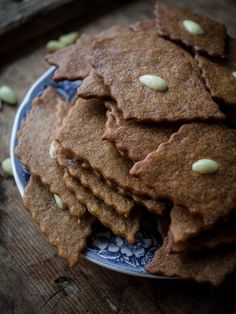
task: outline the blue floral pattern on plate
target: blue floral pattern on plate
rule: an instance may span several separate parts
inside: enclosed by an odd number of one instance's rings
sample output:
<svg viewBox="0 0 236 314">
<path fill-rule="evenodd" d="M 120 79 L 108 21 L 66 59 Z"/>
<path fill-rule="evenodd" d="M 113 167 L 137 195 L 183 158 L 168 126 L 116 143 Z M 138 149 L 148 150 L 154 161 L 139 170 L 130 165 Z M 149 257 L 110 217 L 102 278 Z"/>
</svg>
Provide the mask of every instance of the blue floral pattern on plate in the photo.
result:
<svg viewBox="0 0 236 314">
<path fill-rule="evenodd" d="M 97 226 L 95 230 L 84 254 L 84 257 L 89 260 L 104 267 L 117 271 L 133 275 L 158 278 L 158 276 L 154 276 L 145 272 L 145 266 L 153 257 L 154 253 L 160 246 L 162 242 L 160 235 L 155 233 L 150 223 L 145 224 L 150 226 L 142 232 L 139 232 L 137 236 L 137 242 L 133 245 L 128 244 L 123 238 L 116 236 L 109 230 L 101 225 Z M 30 177 L 30 173 L 15 156 L 14 150 L 17 144 L 17 134 L 21 126 L 25 119 L 27 114 L 31 107 L 33 99 L 37 96 L 41 95 L 46 87 L 51 86 L 56 89 L 63 98 L 67 101 L 73 101 L 76 95 L 77 88 L 81 85 L 82 81 L 66 81 L 56 82 L 52 80 L 55 67 L 51 67 L 48 71 L 44 73 L 34 85 L 30 89 L 18 110 L 15 119 L 12 131 L 11 142 L 11 157 L 14 176 L 17 186 L 22 196 L 23 196 L 24 190 Z"/>
</svg>

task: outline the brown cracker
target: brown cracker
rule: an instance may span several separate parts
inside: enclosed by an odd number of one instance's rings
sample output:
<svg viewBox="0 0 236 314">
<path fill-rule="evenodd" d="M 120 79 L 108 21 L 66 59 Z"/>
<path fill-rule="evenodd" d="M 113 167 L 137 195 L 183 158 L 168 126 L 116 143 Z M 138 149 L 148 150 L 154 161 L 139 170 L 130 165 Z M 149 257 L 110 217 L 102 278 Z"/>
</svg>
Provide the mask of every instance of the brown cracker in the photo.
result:
<svg viewBox="0 0 236 314">
<path fill-rule="evenodd" d="M 172 125 L 154 125 L 138 123 L 131 121 L 124 120 L 122 115 L 114 102 L 106 102 L 106 105 L 109 109 L 107 113 L 107 119 L 105 127 L 105 132 L 103 138 L 115 144 L 115 145 L 120 152 L 125 154 L 133 161 L 139 161 L 145 158 L 147 154 L 157 149 L 160 144 L 164 142 L 168 141 L 171 135 L 178 130 L 178 126 Z"/>
<path fill-rule="evenodd" d="M 171 219 L 168 230 L 169 240 L 169 251 L 175 253 L 188 251 L 198 251 L 206 249 L 210 249 L 215 248 L 221 246 L 229 245 L 236 242 L 236 238 L 235 217 L 234 215 L 227 220 L 226 221 L 222 221 L 209 230 L 204 230 L 204 225 L 202 220 L 200 216 L 191 214 L 187 209 L 179 206 L 174 206 L 170 213 L 170 219 Z M 165 217 L 160 217 L 161 230 L 163 229 L 162 227 L 163 223 L 165 228 Z M 164 235 L 167 235 L 166 231 Z"/>
<path fill-rule="evenodd" d="M 46 55 L 45 59 L 49 64 L 58 66 L 54 74 L 53 79 L 57 81 L 64 80 L 74 80 L 83 79 L 88 76 L 91 70 L 91 64 L 93 52 L 92 47 L 92 43 L 93 37 L 87 34 L 81 36 L 76 42 L 76 43 L 68 47 L 60 49 L 54 53 Z"/>
<path fill-rule="evenodd" d="M 127 189 L 127 184 L 139 190 L 144 187 L 139 185 L 139 181 L 133 181 L 129 182 L 130 176 L 128 172 L 131 166 L 131 162 L 119 155 L 115 148 L 110 144 L 102 140 L 101 136 L 104 129 L 105 117 L 105 109 L 98 100 L 91 100 L 87 101 L 80 99 L 75 110 L 64 124 L 61 131 L 59 131 L 59 142 L 62 135 L 69 144 L 66 151 L 57 146 L 55 154 L 56 158 L 60 164 L 68 169 L 71 175 L 79 179 L 82 184 L 92 190 L 95 195 L 103 199 L 106 204 L 115 207 L 119 213 L 128 215 L 134 203 L 126 197 L 132 197 L 136 203 L 146 206 L 148 210 L 157 214 L 162 214 L 165 210 L 166 206 L 164 202 L 158 200 L 150 199 L 154 194 L 148 189 L 144 194 L 150 193 L 149 198 L 133 194 L 130 188 Z M 108 163 L 112 162 L 112 167 L 107 169 L 109 176 L 104 183 L 104 178 L 100 170 L 98 176 L 96 169 L 89 167 L 81 167 L 81 160 L 78 160 L 78 156 L 74 148 L 79 148 L 76 141 L 81 137 L 86 147 L 81 147 L 81 152 L 91 157 L 95 165 L 98 165 L 96 153 L 100 152 L 99 162 L 106 158 Z M 109 180 L 111 175 L 115 175 L 117 182 L 121 179 L 122 186 Z M 95 124 L 91 121 L 87 123 L 85 118 L 91 117 L 95 120 L 96 114 L 99 114 L 96 119 Z M 70 133 L 68 126 L 73 127 L 77 129 Z M 80 126 L 84 125 L 87 129 L 85 134 Z M 86 142 L 86 137 L 90 137 L 90 142 Z M 76 121 L 74 119 L 81 119 L 78 125 Z M 96 107 L 95 116 L 93 117 L 93 111 Z M 123 177 L 121 177 L 119 171 L 123 172 Z M 102 146 L 104 149 L 105 155 L 103 155 Z M 89 135 L 91 131 L 93 138 Z M 104 166 L 100 168 L 104 171 Z M 73 140 L 71 134 L 74 135 Z M 91 152 L 95 150 L 95 154 Z"/>
<path fill-rule="evenodd" d="M 120 33 L 115 36 L 111 37 L 107 37 L 105 36 L 94 42 L 94 47 L 97 49 L 107 49 L 114 48 L 123 49 L 156 48 L 166 48 L 164 49 L 174 48 L 182 51 L 189 60 L 190 62 L 195 63 L 195 61 L 190 54 L 173 43 L 158 36 L 157 33 L 152 31 L 153 32 L 140 32 L 136 33 L 130 32 L 124 32 Z M 110 92 L 109 88 L 105 86 L 102 78 L 98 75 L 94 69 L 92 69 L 88 77 L 84 81 L 78 90 L 78 96 L 84 98 L 110 98 Z"/>
<path fill-rule="evenodd" d="M 171 222 L 169 228 L 169 248 L 170 252 L 197 251 L 205 249 L 211 249 L 219 246 L 230 245 L 236 241 L 235 215 L 234 215 L 229 218 L 227 216 L 226 221 L 222 220 L 210 230 L 206 230 L 203 222 L 201 216 L 192 214 L 185 208 L 178 206 L 174 206 L 170 213 Z"/>
<path fill-rule="evenodd" d="M 139 32 L 135 33 L 131 32 L 117 34 L 116 36 L 112 37 L 108 37 L 95 41 L 93 45 L 93 49 L 121 49 L 119 50 L 128 49 L 146 49 L 159 48 L 166 49 L 173 48 L 179 50 L 183 50 L 174 43 L 165 39 L 161 37 L 155 32 L 145 31 L 147 32 Z"/>
<path fill-rule="evenodd" d="M 55 115 L 56 115 L 55 120 L 56 120 L 54 126 L 55 130 L 56 130 L 61 127 L 62 124 L 64 119 L 68 113 L 69 110 L 72 105 L 72 103 L 68 103 L 64 101 L 61 99 L 60 98 L 56 106 L 56 110 Z"/>
<path fill-rule="evenodd" d="M 97 34 L 93 35 L 95 41 L 96 40 L 105 38 L 114 37 L 120 34 L 120 33 L 127 32 L 131 31 L 129 25 L 122 25 L 116 24 L 118 25 L 114 25 L 109 28 L 104 30 Z"/>
<path fill-rule="evenodd" d="M 76 200 L 75 196 L 68 190 L 63 182 L 63 169 L 59 167 L 56 161 L 50 158 L 49 152 L 50 146 L 54 139 L 55 125 L 57 116 L 56 115 L 56 107 L 58 103 L 62 106 L 70 105 L 62 100 L 54 89 L 49 87 L 44 91 L 43 95 L 35 99 L 33 103 L 32 108 L 27 116 L 25 123 L 19 137 L 19 143 L 16 148 L 16 154 L 24 165 L 29 168 L 32 174 L 40 176 L 40 177 L 44 185 L 49 186 L 50 191 L 60 196 L 64 205 L 69 207 L 70 213 L 80 218 L 86 211 L 86 208 Z"/>
<path fill-rule="evenodd" d="M 164 2 L 158 1 L 155 7 L 155 11 L 157 26 L 157 30 L 159 35 L 167 37 L 175 41 L 179 41 L 183 43 L 187 46 L 192 47 L 195 51 L 204 52 L 210 55 L 217 56 L 224 56 L 225 50 L 226 29 L 224 25 L 218 22 L 209 19 L 209 18 L 197 15 L 181 7 L 170 5 Z M 193 35 L 185 30 L 182 23 L 185 20 L 191 20 L 200 24 L 203 29 L 205 33 L 202 35 Z"/>
<path fill-rule="evenodd" d="M 59 129 L 56 138 L 62 146 L 64 150 L 69 151 L 79 159 L 87 162 L 93 170 L 98 173 L 104 178 L 114 183 L 128 192 L 142 196 L 148 196 L 152 198 L 156 195 L 153 190 L 145 187 L 140 180 L 129 175 L 129 170 L 132 166 L 132 162 L 120 155 L 114 146 L 106 141 L 102 140 L 102 136 L 104 132 L 106 116 L 106 110 L 102 102 L 96 99 L 86 100 L 78 98 L 75 104 L 71 109 L 64 121 L 62 128 Z"/>
<path fill-rule="evenodd" d="M 78 201 L 84 204 L 88 210 L 90 214 L 98 218 L 101 223 L 110 229 L 111 229 L 114 234 L 124 237 L 129 243 L 135 243 L 136 239 L 136 234 L 139 230 L 140 220 L 141 216 L 136 207 L 126 219 L 123 215 L 118 214 L 116 210 L 112 207 L 105 205 L 105 203 L 95 196 L 93 194 L 90 190 L 81 185 L 78 180 L 74 179 L 67 170 L 65 170 L 64 181 L 66 185 L 70 190 L 74 192 Z"/>
<path fill-rule="evenodd" d="M 236 78 L 231 74 L 236 71 L 236 39 L 229 39 L 228 47 L 227 52 L 226 58 L 222 60 L 216 60 L 201 56 L 202 55 L 196 55 L 196 59 L 202 71 L 202 75 L 206 84 L 206 85 L 210 92 L 212 96 L 215 100 L 223 102 L 229 104 L 236 106 Z"/>
<path fill-rule="evenodd" d="M 116 48 L 123 49 L 156 48 L 174 48 L 183 51 L 185 55 L 193 64 L 195 61 L 190 54 L 179 47 L 173 43 L 162 38 L 157 35 L 157 33 L 152 31 L 153 32 L 145 32 L 133 33 L 133 32 L 116 34 L 116 36 L 110 37 L 105 37 L 94 42 L 94 47 L 97 49 L 105 49 Z M 85 98 L 110 98 L 110 93 L 109 88 L 105 86 L 102 78 L 98 75 L 94 69 L 92 69 L 88 77 L 84 80 L 83 84 L 79 87 L 78 92 L 78 96 Z"/>
<path fill-rule="evenodd" d="M 100 38 L 113 37 L 120 33 L 120 32 L 129 31 L 129 27 L 124 25 L 115 25 L 96 35 L 83 34 L 76 42 L 76 43 L 68 47 L 59 50 L 53 53 L 46 55 L 45 59 L 49 64 L 57 66 L 57 68 L 54 74 L 53 79 L 57 81 L 64 80 L 74 80 L 83 79 L 88 76 L 92 68 L 91 63 L 93 55 L 93 51 L 92 46 L 94 41 Z"/>
<path fill-rule="evenodd" d="M 145 121 L 162 122 L 167 121 L 174 122 L 200 120 L 221 120 L 225 117 L 220 111 L 217 104 L 213 102 L 203 83 L 197 68 L 180 50 L 172 49 L 164 49 L 158 49 L 120 50 L 116 49 L 110 50 L 96 50 L 95 54 L 94 63 L 96 69 L 99 75 L 103 77 L 105 85 L 110 87 L 111 96 L 116 100 L 118 108 L 122 111 L 123 119 L 134 119 L 140 122 Z M 168 87 L 166 91 L 162 92 L 154 90 L 145 86 L 140 82 L 139 77 L 146 74 L 151 74 L 159 76 L 166 80 Z"/>
<path fill-rule="evenodd" d="M 193 280 L 200 283 L 209 283 L 215 286 L 220 285 L 224 280 L 226 276 L 234 271 L 236 266 L 236 251 L 235 247 L 226 249 L 222 251 L 214 250 L 207 252 L 196 254 L 173 254 L 169 253 L 168 242 L 168 238 L 162 247 L 158 250 L 157 250 L 153 259 L 146 267 L 146 270 L 151 273 L 159 275 L 165 275 L 169 277 L 176 277 L 187 280 Z"/>
<path fill-rule="evenodd" d="M 130 173 L 139 177 L 149 186 L 155 189 L 157 196 L 168 197 L 172 199 L 174 203 L 188 208 L 190 212 L 201 215 L 205 226 L 210 226 L 217 222 L 220 218 L 228 216 L 235 206 L 236 202 L 236 130 L 229 129 L 222 125 L 214 125 L 197 123 L 193 123 L 188 125 L 183 125 L 177 133 L 173 134 L 168 142 L 160 145 L 158 149 L 154 152 L 149 154 L 146 159 L 135 164 Z M 192 164 L 197 161 L 204 158 L 215 160 L 219 165 L 219 170 L 213 174 L 207 175 L 200 174 L 192 170 Z"/>
<path fill-rule="evenodd" d="M 105 86 L 102 78 L 96 73 L 95 69 L 92 69 L 89 74 L 89 76 L 85 78 L 81 86 L 79 87 L 77 91 L 77 95 L 82 98 L 106 98 L 110 97 L 110 93 L 109 89 Z"/>
<path fill-rule="evenodd" d="M 69 171 L 70 175 L 82 182 L 80 183 L 91 190 L 95 196 L 103 200 L 106 205 L 115 208 L 119 214 L 122 214 L 128 216 L 135 205 L 134 201 L 129 198 L 123 196 L 117 192 L 108 185 L 100 180 L 91 170 L 84 168 L 78 160 L 69 154 L 62 150 L 62 147 L 57 143 L 55 150 L 55 157 L 58 162 L 61 166 Z"/>
<path fill-rule="evenodd" d="M 204 224 L 202 220 L 202 217 L 196 214 L 191 214 L 188 209 L 175 205 L 172 209 L 170 213 L 171 222 L 170 225 L 169 231 L 170 237 L 172 240 L 176 245 L 180 245 L 187 242 L 189 238 L 195 236 L 201 232 L 204 228 Z"/>
<path fill-rule="evenodd" d="M 147 199 L 140 197 L 139 197 L 135 195 L 131 195 L 131 196 L 136 203 L 146 207 L 149 212 L 159 215 L 161 215 L 165 212 L 166 208 L 166 204 L 164 200 L 157 199 L 159 200 L 151 199 Z"/>
<path fill-rule="evenodd" d="M 154 19 L 150 19 L 146 20 L 142 20 L 134 23 L 129 26 L 131 30 L 135 32 L 150 31 L 156 31 L 156 20 Z"/>
<path fill-rule="evenodd" d="M 207 249 L 212 249 L 217 247 L 221 247 L 230 245 L 236 242 L 236 227 L 235 216 L 233 216 L 226 222 L 222 222 L 212 228 L 212 229 L 202 232 L 196 236 L 191 238 L 187 241 L 183 243 L 177 244 L 173 243 L 172 239 L 170 237 L 170 248 L 169 248 L 171 252 L 196 251 Z"/>
<path fill-rule="evenodd" d="M 85 249 L 87 240 L 92 231 L 92 225 L 94 218 L 88 214 L 81 217 L 79 226 L 77 219 L 71 216 L 67 210 L 63 210 L 56 206 L 53 196 L 45 186 L 41 182 L 38 177 L 32 175 L 24 193 L 24 205 L 31 213 L 33 218 L 40 226 L 41 230 L 47 237 L 51 244 L 57 247 L 59 256 L 67 260 L 72 268 L 77 263 L 80 257 L 81 252 Z"/>
</svg>

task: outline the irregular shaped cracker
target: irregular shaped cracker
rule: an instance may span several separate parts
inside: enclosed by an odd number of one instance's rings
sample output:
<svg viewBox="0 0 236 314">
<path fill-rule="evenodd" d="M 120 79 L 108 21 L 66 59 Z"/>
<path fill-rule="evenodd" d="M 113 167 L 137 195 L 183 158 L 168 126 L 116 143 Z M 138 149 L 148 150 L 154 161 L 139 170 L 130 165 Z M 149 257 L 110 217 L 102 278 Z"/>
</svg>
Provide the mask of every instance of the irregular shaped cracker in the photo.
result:
<svg viewBox="0 0 236 314">
<path fill-rule="evenodd" d="M 139 32 L 135 33 L 131 32 L 117 34 L 117 36 L 100 39 L 94 42 L 93 47 L 95 49 L 122 49 L 120 50 L 127 49 L 134 49 L 132 48 L 147 49 L 158 48 L 167 49 L 172 48 L 185 51 L 174 43 L 165 39 L 161 37 L 154 31 L 150 32 L 149 30 L 145 32 Z"/>
<path fill-rule="evenodd" d="M 157 195 L 171 198 L 174 203 L 187 207 L 190 212 L 201 215 L 205 226 L 211 226 L 215 223 L 222 217 L 227 217 L 235 206 L 236 202 L 236 130 L 229 129 L 222 125 L 214 125 L 208 124 L 195 123 L 187 125 L 183 125 L 177 133 L 173 134 L 168 142 L 160 145 L 156 151 L 149 154 L 146 159 L 135 164 L 130 173 L 139 177 L 149 186 L 155 189 Z M 201 174 L 192 170 L 192 164 L 197 161 L 205 158 L 211 159 L 217 162 L 219 166 L 219 170 L 212 174 Z"/>
<path fill-rule="evenodd" d="M 24 193 L 24 205 L 31 213 L 33 218 L 40 226 L 41 230 L 47 237 L 50 243 L 57 248 L 59 256 L 67 260 L 72 268 L 79 260 L 81 252 L 85 249 L 87 240 L 92 231 L 92 226 L 94 219 L 89 213 L 80 218 L 80 222 L 79 226 L 76 218 L 71 216 L 67 210 L 63 210 L 56 206 L 54 198 L 47 188 L 42 184 L 38 177 L 32 175 Z"/>
<path fill-rule="evenodd" d="M 157 30 L 160 36 L 164 36 L 171 39 L 175 41 L 179 41 L 192 48 L 196 51 L 204 52 L 210 55 L 217 56 L 224 56 L 225 52 L 226 29 L 224 25 L 218 22 L 209 19 L 209 18 L 197 15 L 181 7 L 170 5 L 164 2 L 158 1 L 155 7 L 155 11 L 157 26 Z M 199 35 L 194 35 L 190 33 L 184 28 L 183 23 L 184 20 L 190 20 L 200 24 L 205 34 Z"/>
<path fill-rule="evenodd" d="M 143 198 L 133 195 L 129 195 L 123 191 L 117 192 L 114 190 L 114 186 L 110 186 L 107 184 L 101 181 L 99 177 L 94 175 L 89 169 L 85 169 L 78 160 L 72 156 L 65 156 L 66 154 L 59 145 L 55 143 L 55 157 L 61 166 L 65 167 L 69 170 L 70 174 L 80 180 L 81 184 L 92 190 L 95 195 L 99 197 L 109 206 L 113 206 L 120 214 L 129 215 L 130 212 L 134 204 L 130 198 L 134 199 L 136 203 L 146 207 L 150 212 L 160 215 L 166 210 L 166 206 L 164 201 L 159 201 L 151 199 L 147 199 Z M 63 106 L 58 106 L 57 111 L 57 123 L 61 123 L 60 118 L 64 117 L 67 112 L 63 111 Z M 67 111 L 66 106 L 65 109 Z"/>
<path fill-rule="evenodd" d="M 135 243 L 136 239 L 136 234 L 139 230 L 140 224 L 140 220 L 141 216 L 137 209 L 132 211 L 132 213 L 126 218 L 122 215 L 118 214 L 116 210 L 112 207 L 105 205 L 105 203 L 95 196 L 93 194 L 90 190 L 81 185 L 78 180 L 74 179 L 67 170 L 65 170 L 64 179 L 65 184 L 70 190 L 74 192 L 79 202 L 83 203 L 86 207 L 91 215 L 96 216 L 102 224 L 111 229 L 114 234 L 124 237 L 129 243 Z"/>
<path fill-rule="evenodd" d="M 110 97 L 110 93 L 109 89 L 105 86 L 102 78 L 96 73 L 95 69 L 92 69 L 89 74 L 89 76 L 85 78 L 82 84 L 78 89 L 77 91 L 77 95 L 82 98 L 108 98 Z"/>
<path fill-rule="evenodd" d="M 123 215 L 128 216 L 135 204 L 131 199 L 123 196 L 117 192 L 105 183 L 100 180 L 97 176 L 95 176 L 93 172 L 86 168 L 82 167 L 81 163 L 70 155 L 62 150 L 62 147 L 58 144 L 56 144 L 55 149 L 55 157 L 58 162 L 61 166 L 69 171 L 70 175 L 79 180 L 82 185 L 90 189 L 94 195 L 104 201 L 107 206 L 114 207 L 118 213 Z"/>
<path fill-rule="evenodd" d="M 160 200 L 151 199 L 147 199 L 140 197 L 131 194 L 131 196 L 136 203 L 146 207 L 149 212 L 159 215 L 161 215 L 165 212 L 166 208 L 166 203 L 164 200 L 158 199 Z"/>
<path fill-rule="evenodd" d="M 165 229 L 165 234 L 167 237 L 167 232 L 168 230 L 169 242 L 169 248 L 170 252 L 199 251 L 205 249 L 214 248 L 220 246 L 228 245 L 234 243 L 236 239 L 235 217 L 233 216 L 227 222 L 222 221 L 209 230 L 205 230 L 203 222 L 200 216 L 191 214 L 187 209 L 179 206 L 175 205 L 172 209 L 170 213 L 170 223 L 167 228 L 166 223 L 167 217 L 160 217 L 159 222 L 160 220 L 161 230 L 163 230 L 163 224 Z"/>
<path fill-rule="evenodd" d="M 79 159 L 87 162 L 91 168 L 107 180 L 109 180 L 115 184 L 128 192 L 142 196 L 148 196 L 155 199 L 155 194 L 153 190 L 145 187 L 140 180 L 129 175 L 129 170 L 132 165 L 131 161 L 121 156 L 114 146 L 106 141 L 103 141 L 101 138 L 104 132 L 106 116 L 105 118 L 106 110 L 102 103 L 97 99 L 86 100 L 78 98 L 75 104 L 71 109 L 64 121 L 62 128 L 57 132 L 56 139 L 62 146 L 64 150 L 69 151 Z"/>
<path fill-rule="evenodd" d="M 124 32 L 112 37 L 105 37 L 94 42 L 93 47 L 95 50 L 108 49 L 117 49 L 121 50 L 136 49 L 134 50 L 141 49 L 153 49 L 157 48 L 168 49 L 175 49 L 181 51 L 190 62 L 196 67 L 196 62 L 190 53 L 180 47 L 174 43 L 163 38 L 159 36 L 155 31 L 151 31 L 144 31 L 135 33 L 131 32 Z"/>
<path fill-rule="evenodd" d="M 224 247 L 232 244 L 236 242 L 236 227 L 235 216 L 233 216 L 226 222 L 222 222 L 211 229 L 206 231 L 202 232 L 196 236 L 191 238 L 187 242 L 176 244 L 172 242 L 170 237 L 170 246 L 169 248 L 170 252 L 200 251 L 206 249 L 212 249 L 218 247 Z"/>
<path fill-rule="evenodd" d="M 54 74 L 53 79 L 57 81 L 64 80 L 74 80 L 83 79 L 88 76 L 92 68 L 91 64 L 93 52 L 92 46 L 93 36 L 85 34 L 81 36 L 76 42 L 76 43 L 67 47 L 63 48 L 59 50 L 54 53 L 46 55 L 45 59 L 49 64 L 57 66 L 57 68 Z"/>
<path fill-rule="evenodd" d="M 227 216 L 226 221 L 221 219 L 220 223 L 216 224 L 212 229 L 206 231 L 202 220 L 200 216 L 191 214 L 187 209 L 179 206 L 174 206 L 170 213 L 171 222 L 169 228 L 169 248 L 170 252 L 197 251 L 205 249 L 214 248 L 220 246 L 229 245 L 235 242 L 236 240 L 235 216 L 234 215 L 229 218 Z"/>
<path fill-rule="evenodd" d="M 63 182 L 63 171 L 54 159 L 50 158 L 49 151 L 51 144 L 54 140 L 54 136 L 56 119 L 56 107 L 58 103 L 62 106 L 70 106 L 62 100 L 54 89 L 49 86 L 44 92 L 42 96 L 35 99 L 33 103 L 32 108 L 27 116 L 25 123 L 19 137 L 19 142 L 15 150 L 16 154 L 23 164 L 30 169 L 31 173 L 40 177 L 43 183 L 48 186 L 51 192 L 60 196 L 64 205 L 68 207 L 71 214 L 80 217 L 86 212 L 86 208 L 76 200 L 75 196 L 68 190 Z"/>
<path fill-rule="evenodd" d="M 169 140 L 170 136 L 177 131 L 179 126 L 175 125 L 154 125 L 137 123 L 133 121 L 124 120 L 122 115 L 114 102 L 106 102 L 106 105 L 109 109 L 107 113 L 107 120 L 105 126 L 105 132 L 103 138 L 115 144 L 118 150 L 126 155 L 133 161 L 139 161 L 145 158 L 147 154 L 157 149 L 160 144 Z"/>
<path fill-rule="evenodd" d="M 236 39 L 229 39 L 227 53 L 226 58 L 222 60 L 216 60 L 208 58 L 202 56 L 197 54 L 195 57 L 202 71 L 202 75 L 206 84 L 206 85 L 212 96 L 216 101 L 219 101 L 236 106 L 236 76 L 232 76 L 234 71 L 236 74 Z"/>
<path fill-rule="evenodd" d="M 173 254 L 169 253 L 168 244 L 168 238 L 162 247 L 158 250 L 157 250 L 153 259 L 146 267 L 147 271 L 153 274 L 161 275 L 165 275 L 169 277 L 176 277 L 187 280 L 193 280 L 199 283 L 209 283 L 215 286 L 219 286 L 224 280 L 226 276 L 234 271 L 236 267 L 236 251 L 235 247 L 220 251 L 216 250 L 213 250 L 209 252 L 201 252 L 198 254 Z"/>
<path fill-rule="evenodd" d="M 60 49 L 54 53 L 46 55 L 45 59 L 49 64 L 57 66 L 57 68 L 54 74 L 53 79 L 57 81 L 64 80 L 74 80 L 83 79 L 88 76 L 91 70 L 92 70 L 91 63 L 93 55 L 93 48 L 92 50 L 93 41 L 100 38 L 109 37 L 115 36 L 121 32 L 125 31 L 129 31 L 129 27 L 124 25 L 114 25 L 114 26 L 96 35 L 83 34 L 76 42 L 76 43 L 65 48 Z"/>
<path fill-rule="evenodd" d="M 151 212 L 158 214 L 162 214 L 165 210 L 165 203 L 151 199 L 146 199 L 132 195 L 132 194 L 129 195 L 123 191 L 118 192 L 113 185 L 108 184 L 106 181 L 102 180 L 100 176 L 96 176 L 91 169 L 82 166 L 81 162 L 74 156 L 72 154 L 65 152 L 59 144 L 57 144 L 55 150 L 55 157 L 60 165 L 68 170 L 71 176 L 72 176 L 79 180 L 81 184 L 88 188 L 92 191 L 94 195 L 103 200 L 106 205 L 114 207 L 118 213 L 123 215 L 128 216 L 130 212 L 135 205 L 134 201 L 139 204 L 144 206 Z"/>
<path fill-rule="evenodd" d="M 190 62 L 195 63 L 195 61 L 189 53 L 173 43 L 158 36 L 157 33 L 152 31 L 153 32 L 140 32 L 136 33 L 130 32 L 123 32 L 112 37 L 105 37 L 94 42 L 94 47 L 97 49 L 108 49 L 113 48 L 124 49 L 157 48 L 174 48 L 182 51 L 189 60 Z M 88 77 L 84 80 L 83 84 L 79 87 L 78 92 L 78 96 L 84 98 L 110 98 L 110 93 L 109 88 L 105 86 L 102 78 L 98 75 L 94 69 L 92 69 Z"/>
<path fill-rule="evenodd" d="M 94 63 L 96 69 L 99 75 L 103 77 L 105 85 L 110 87 L 111 96 L 116 100 L 118 108 L 122 111 L 123 119 L 134 119 L 138 121 L 144 121 L 163 122 L 165 121 L 174 122 L 200 120 L 221 120 L 225 117 L 220 111 L 217 104 L 213 102 L 203 83 L 198 70 L 194 64 L 184 55 L 182 51 L 174 49 L 160 49 L 132 50 L 96 50 L 95 54 Z M 168 87 L 166 91 L 158 91 L 147 87 L 140 82 L 139 77 L 147 74 L 156 75 L 162 77 L 166 82 Z"/>
<path fill-rule="evenodd" d="M 181 245 L 182 243 L 186 243 L 188 239 L 200 233 L 204 228 L 204 224 L 202 220 L 202 217 L 196 214 L 191 214 L 188 209 L 175 205 L 172 209 L 170 213 L 170 217 L 171 221 L 169 229 L 169 234 L 172 241 L 174 243 L 177 245 Z"/>
</svg>

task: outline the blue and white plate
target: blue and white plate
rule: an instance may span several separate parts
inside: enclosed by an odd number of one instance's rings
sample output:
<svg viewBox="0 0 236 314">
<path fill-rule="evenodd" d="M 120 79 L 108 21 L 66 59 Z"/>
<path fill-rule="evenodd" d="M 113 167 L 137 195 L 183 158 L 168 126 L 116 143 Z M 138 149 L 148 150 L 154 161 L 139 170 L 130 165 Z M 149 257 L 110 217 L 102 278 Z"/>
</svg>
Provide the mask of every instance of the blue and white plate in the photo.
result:
<svg viewBox="0 0 236 314">
<path fill-rule="evenodd" d="M 97 226 L 95 230 L 84 254 L 85 258 L 97 264 L 110 269 L 131 275 L 158 278 L 165 278 L 148 274 L 144 269 L 146 264 L 151 261 L 155 251 L 159 248 L 162 242 L 160 235 L 154 233 L 154 229 L 151 228 L 150 223 L 147 224 L 146 230 L 138 234 L 136 244 L 132 245 L 128 244 L 123 238 L 116 236 L 109 230 L 102 226 Z M 24 190 L 30 177 L 30 173 L 15 156 L 14 151 L 17 144 L 17 134 L 26 117 L 27 113 L 31 107 L 33 99 L 41 94 L 47 86 L 51 86 L 56 89 L 65 100 L 70 101 L 75 97 L 77 88 L 81 85 L 81 81 L 68 81 L 56 82 L 52 80 L 55 67 L 50 67 L 49 70 L 42 75 L 31 88 L 28 92 L 17 112 L 12 130 L 10 151 L 14 177 L 20 194 L 23 196 Z"/>
</svg>

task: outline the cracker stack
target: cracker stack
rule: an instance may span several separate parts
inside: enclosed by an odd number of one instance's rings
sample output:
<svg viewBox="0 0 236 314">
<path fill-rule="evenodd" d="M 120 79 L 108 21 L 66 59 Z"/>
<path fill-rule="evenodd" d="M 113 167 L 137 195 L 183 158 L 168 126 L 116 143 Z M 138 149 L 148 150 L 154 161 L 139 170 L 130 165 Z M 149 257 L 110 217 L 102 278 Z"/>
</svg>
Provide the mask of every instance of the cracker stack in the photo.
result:
<svg viewBox="0 0 236 314">
<path fill-rule="evenodd" d="M 124 237 L 129 243 L 135 243 L 141 220 L 147 211 L 158 219 L 158 228 L 163 237 L 163 246 L 156 253 L 152 261 L 146 267 L 148 272 L 219 285 L 236 267 L 236 223 L 234 210 L 236 206 L 236 51 L 236 40 L 228 37 L 222 24 L 194 14 L 182 8 L 158 2 L 155 8 L 155 19 L 136 23 L 129 26 L 115 26 L 96 35 L 84 35 L 73 45 L 46 56 L 46 60 L 57 67 L 54 76 L 55 81 L 84 79 L 73 104 L 67 103 L 49 86 L 44 94 L 35 100 L 20 133 L 16 154 L 30 170 L 32 175 L 24 197 L 24 203 L 49 239 L 58 249 L 59 255 L 67 259 L 72 266 L 76 263 L 96 220 L 111 229 L 114 234 Z"/>
</svg>

